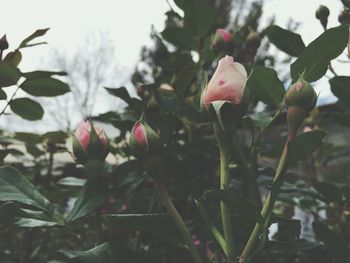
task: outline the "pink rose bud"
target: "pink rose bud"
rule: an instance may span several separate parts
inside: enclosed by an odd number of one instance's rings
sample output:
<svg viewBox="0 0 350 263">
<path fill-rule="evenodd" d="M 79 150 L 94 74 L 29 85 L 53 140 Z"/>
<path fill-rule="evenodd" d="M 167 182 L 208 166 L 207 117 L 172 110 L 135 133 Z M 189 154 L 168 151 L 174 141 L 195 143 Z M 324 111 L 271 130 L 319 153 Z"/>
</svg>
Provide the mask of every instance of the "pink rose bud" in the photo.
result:
<svg viewBox="0 0 350 263">
<path fill-rule="evenodd" d="M 286 100 L 287 109 L 288 137 L 289 140 L 293 139 L 296 135 L 297 131 L 302 124 L 305 119 L 310 111 L 316 106 L 317 99 L 317 95 L 314 90 L 312 86 L 306 81 L 301 77 L 297 82 L 292 85 L 287 92 L 285 102 Z"/>
<path fill-rule="evenodd" d="M 147 147 L 148 143 L 147 142 L 147 138 L 146 131 L 144 127 L 140 121 L 136 123 L 132 131 L 132 135 L 137 143 L 138 145 L 142 146 Z"/>
<path fill-rule="evenodd" d="M 227 31 L 223 29 L 217 29 L 215 33 L 212 37 L 211 40 L 211 44 L 212 48 L 218 51 L 220 50 L 224 50 L 227 48 L 227 44 L 229 44 L 230 43 L 232 39 L 232 34 Z"/>
<path fill-rule="evenodd" d="M 135 124 L 132 129 L 130 138 L 129 143 L 130 148 L 135 157 L 142 158 L 148 155 L 152 155 L 154 153 L 158 153 L 161 149 L 161 145 L 159 137 L 157 133 L 149 126 L 143 121 L 139 120 Z"/>
<path fill-rule="evenodd" d="M 239 63 L 235 62 L 231 56 L 226 56 L 219 60 L 218 66 L 216 70 L 204 91 L 202 95 L 201 103 L 207 108 L 209 104 L 215 101 L 226 101 L 230 102 L 235 105 L 240 104 L 243 94 L 247 79 L 247 73 L 243 65 Z"/>
<path fill-rule="evenodd" d="M 89 121 L 85 121 L 80 123 L 75 132 L 75 135 L 73 141 L 73 151 L 75 156 L 78 163 L 84 164 L 86 161 L 94 159 L 104 161 L 108 153 L 108 140 L 105 133 L 103 129 L 94 126 L 92 130 L 92 125 Z"/>
</svg>

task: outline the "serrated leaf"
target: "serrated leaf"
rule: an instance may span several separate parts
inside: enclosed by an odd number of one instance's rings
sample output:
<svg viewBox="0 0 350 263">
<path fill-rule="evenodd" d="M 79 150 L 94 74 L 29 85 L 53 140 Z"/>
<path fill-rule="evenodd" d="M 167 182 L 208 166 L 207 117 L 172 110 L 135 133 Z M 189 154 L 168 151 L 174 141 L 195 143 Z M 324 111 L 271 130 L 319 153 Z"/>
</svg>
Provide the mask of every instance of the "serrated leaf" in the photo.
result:
<svg viewBox="0 0 350 263">
<path fill-rule="evenodd" d="M 252 95 L 268 105 L 279 105 L 282 101 L 286 92 L 282 83 L 279 79 L 275 70 L 262 66 L 255 66 L 253 67 L 249 65 L 244 65 L 249 75 L 252 70 L 253 71 L 249 78 L 247 82 L 246 87 L 250 91 Z"/>
<path fill-rule="evenodd" d="M 288 162 L 290 163 L 294 163 L 298 161 L 307 159 L 313 152 L 321 146 L 323 138 L 326 136 L 326 132 L 322 130 L 315 130 L 317 131 L 306 132 L 299 135 L 296 138 L 289 142 L 288 147 Z"/>
<path fill-rule="evenodd" d="M 266 31 L 266 34 L 270 41 L 271 42 L 278 48 L 288 54 L 292 56 L 297 56 L 304 50 L 305 46 L 305 45 L 300 35 L 275 25 L 268 27 Z"/>
<path fill-rule="evenodd" d="M 51 78 L 44 78 L 40 79 L 28 79 L 23 82 L 20 86 L 24 91 L 31 95 L 36 96 L 52 97 L 62 95 L 70 91 L 69 86 L 65 83 L 57 79 Z"/>
<path fill-rule="evenodd" d="M 307 46 L 300 54 L 295 62 L 291 66 L 291 75 L 293 80 L 295 81 L 303 74 L 304 79 L 311 82 L 319 79 L 327 72 L 329 63 L 333 59 L 337 57 L 342 53 L 346 46 L 348 42 L 349 32 L 349 25 L 343 25 L 341 26 L 335 27 L 327 30 L 323 33 L 316 39 Z M 333 41 L 336 39 L 338 41 Z"/>
<path fill-rule="evenodd" d="M 20 77 L 20 71 L 15 67 L 8 63 L 0 61 L 0 87 L 6 87 L 14 85 L 17 83 Z"/>
<path fill-rule="evenodd" d="M 132 230 L 145 232 L 159 237 L 172 242 L 181 247 L 185 247 L 183 239 L 176 226 L 174 221 L 168 214 L 164 213 L 162 214 L 117 214 L 103 215 L 107 223 L 111 229 L 128 229 Z"/>
<path fill-rule="evenodd" d="M 2 166 L 0 169 L 0 201 L 13 201 L 33 206 L 37 208 L 50 214 L 52 214 L 53 210 L 53 206 L 35 187 L 29 180 L 16 169 L 8 166 Z"/>
<path fill-rule="evenodd" d="M 72 209 L 67 216 L 67 222 L 70 223 L 78 219 L 90 214 L 96 210 L 105 200 L 108 195 L 108 182 L 106 178 L 102 176 L 96 176 L 91 178 L 86 182 L 84 186 L 80 192 L 74 205 Z"/>
<path fill-rule="evenodd" d="M 11 109 L 14 113 L 27 120 L 32 120 L 30 121 L 38 120 L 42 119 L 44 112 L 44 111 L 41 105 L 37 102 L 31 99 L 27 98 L 19 98 L 11 101 L 10 106 Z"/>
<path fill-rule="evenodd" d="M 49 227 L 53 226 L 62 225 L 54 220 L 45 213 L 40 211 L 35 211 L 27 209 L 22 209 L 17 206 L 13 203 L 9 202 L 4 204 L 0 207 L 0 223 L 6 225 L 10 226 L 15 225 L 21 227 L 31 228 L 38 227 Z"/>
</svg>

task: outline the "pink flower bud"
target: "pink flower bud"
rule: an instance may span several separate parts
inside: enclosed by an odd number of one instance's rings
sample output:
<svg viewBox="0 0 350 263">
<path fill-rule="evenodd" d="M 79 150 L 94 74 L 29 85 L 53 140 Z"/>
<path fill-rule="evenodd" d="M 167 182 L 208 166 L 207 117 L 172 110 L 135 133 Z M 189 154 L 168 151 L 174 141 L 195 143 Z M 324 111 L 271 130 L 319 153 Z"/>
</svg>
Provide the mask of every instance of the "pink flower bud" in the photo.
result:
<svg viewBox="0 0 350 263">
<path fill-rule="evenodd" d="M 81 122 L 77 129 L 76 130 L 75 134 L 82 147 L 86 152 L 90 143 L 91 133 L 91 123 L 88 121 L 84 121 L 86 122 Z M 94 127 L 94 129 L 98 137 L 101 144 L 105 146 L 107 145 L 107 139 L 103 129 L 99 127 Z"/>
<path fill-rule="evenodd" d="M 138 145 L 147 147 L 148 143 L 147 142 L 146 131 L 142 123 L 140 121 L 138 122 L 137 122 L 132 130 L 132 134 L 135 139 L 135 140 L 138 144 Z"/>
<path fill-rule="evenodd" d="M 217 29 L 211 40 L 211 44 L 213 48 L 221 48 L 218 46 L 225 47 L 225 44 L 230 43 L 232 39 L 232 34 L 227 31 L 223 29 Z"/>
<path fill-rule="evenodd" d="M 225 56 L 225 57 L 219 60 L 218 66 L 216 70 L 204 91 L 202 95 L 202 102 L 207 108 L 210 103 L 217 101 L 227 101 L 233 104 L 239 104 L 241 101 L 246 83 L 247 79 L 247 74 L 245 68 L 240 63 L 234 62 L 233 57 L 229 56 Z"/>
<path fill-rule="evenodd" d="M 108 140 L 104 131 L 102 128 L 96 127 L 94 125 L 94 132 L 92 132 L 92 126 L 89 121 L 85 121 L 80 123 L 75 132 L 75 135 L 73 139 L 73 151 L 77 162 L 84 164 L 89 160 L 94 159 L 104 161 L 108 153 Z"/>
</svg>

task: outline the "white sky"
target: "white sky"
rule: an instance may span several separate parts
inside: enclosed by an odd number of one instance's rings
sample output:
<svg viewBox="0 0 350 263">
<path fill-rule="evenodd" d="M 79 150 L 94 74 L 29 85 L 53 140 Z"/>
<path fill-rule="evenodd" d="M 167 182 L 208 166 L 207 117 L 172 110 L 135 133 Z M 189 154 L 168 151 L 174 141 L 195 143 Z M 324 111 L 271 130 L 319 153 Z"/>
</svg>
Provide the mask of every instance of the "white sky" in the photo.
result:
<svg viewBox="0 0 350 263">
<path fill-rule="evenodd" d="M 42 61 L 46 60 L 53 48 L 58 48 L 68 51 L 72 51 L 81 46 L 87 34 L 96 31 L 108 32 L 110 37 L 114 43 L 117 63 L 128 73 L 132 71 L 136 62 L 139 58 L 141 45 L 150 44 L 149 32 L 152 24 L 160 32 L 163 28 L 165 17 L 164 13 L 169 9 L 166 0 L 130 0 L 126 1 L 114 0 L 0 0 L 1 7 L 0 24 L 0 35 L 6 33 L 11 48 L 17 47 L 21 40 L 37 29 L 50 27 L 49 32 L 41 39 L 48 42 L 48 45 L 29 48 L 23 50 L 23 60 L 20 66 L 23 71 L 29 71 L 39 69 L 47 69 L 49 65 L 43 65 Z M 264 18 L 275 16 L 277 25 L 284 27 L 291 16 L 295 21 L 303 21 L 299 31 L 307 45 L 322 32 L 322 28 L 318 20 L 314 16 L 315 11 L 320 4 L 327 5 L 331 12 L 329 20 L 329 27 L 338 25 L 337 18 L 342 6 L 340 0 L 265 0 L 264 11 Z M 316 83 L 316 89 L 321 91 L 321 101 L 335 101 L 330 95 L 327 80 L 324 79 Z M 333 67 L 341 74 L 345 74 L 346 69 L 349 73 L 349 64 L 338 64 Z M 341 59 L 346 59 L 344 55 Z"/>
</svg>

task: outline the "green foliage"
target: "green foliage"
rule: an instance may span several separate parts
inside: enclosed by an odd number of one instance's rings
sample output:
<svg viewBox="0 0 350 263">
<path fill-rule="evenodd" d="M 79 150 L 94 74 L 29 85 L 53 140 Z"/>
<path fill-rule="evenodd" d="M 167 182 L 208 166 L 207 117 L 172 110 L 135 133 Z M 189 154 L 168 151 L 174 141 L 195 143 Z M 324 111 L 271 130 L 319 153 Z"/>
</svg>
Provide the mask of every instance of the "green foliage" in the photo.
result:
<svg viewBox="0 0 350 263">
<path fill-rule="evenodd" d="M 307 46 L 300 54 L 295 62 L 291 66 L 291 74 L 293 81 L 297 80 L 299 76 L 303 74 L 304 79 L 311 82 L 320 79 L 326 72 L 328 68 L 329 64 L 331 60 L 337 57 L 342 53 L 346 46 L 348 42 L 349 30 L 349 26 L 344 25 L 333 28 L 327 30 L 316 39 Z M 335 43 L 334 39 L 338 39 Z"/>
<path fill-rule="evenodd" d="M 266 30 L 266 34 L 270 41 L 272 43 L 278 48 L 282 51 L 290 55 L 291 56 L 297 56 L 304 50 L 305 46 L 305 45 L 300 35 L 284 29 L 278 26 L 274 25 L 269 27 Z"/>
<path fill-rule="evenodd" d="M 11 167 L 7 166 L 0 167 L 0 201 L 14 201 L 36 207 L 41 210 L 50 214 L 54 213 L 53 212 L 53 206 L 28 180 L 28 179 L 17 170 Z"/>
</svg>

